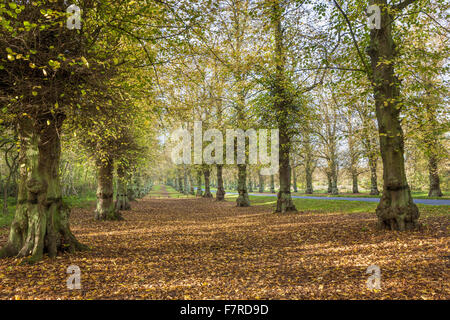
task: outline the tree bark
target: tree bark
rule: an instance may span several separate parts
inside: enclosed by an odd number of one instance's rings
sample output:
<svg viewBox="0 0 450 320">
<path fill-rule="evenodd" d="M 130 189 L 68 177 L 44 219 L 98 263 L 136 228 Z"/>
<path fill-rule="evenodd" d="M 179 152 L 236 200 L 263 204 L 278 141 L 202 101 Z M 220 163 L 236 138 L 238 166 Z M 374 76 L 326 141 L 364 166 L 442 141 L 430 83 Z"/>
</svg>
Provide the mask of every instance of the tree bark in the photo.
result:
<svg viewBox="0 0 450 320">
<path fill-rule="evenodd" d="M 97 181 L 97 206 L 95 212 L 94 218 L 97 220 L 123 220 L 120 212 L 115 209 L 113 198 L 113 160 L 110 158 L 106 159 L 97 159 L 97 168 L 98 172 Z"/>
<path fill-rule="evenodd" d="M 379 228 L 404 231 L 418 227 L 419 210 L 413 202 L 406 177 L 404 159 L 404 139 L 399 116 L 401 99 L 400 92 L 400 82 L 394 71 L 394 65 L 396 50 L 392 35 L 392 29 L 393 19 L 388 10 L 387 0 L 376 0 L 375 3 L 381 7 L 381 28 L 370 30 L 370 44 L 368 51 L 371 61 L 371 79 L 373 84 L 380 141 L 380 146 L 383 165 L 383 195 L 376 210 Z M 391 63 L 382 63 L 387 60 Z"/>
<path fill-rule="evenodd" d="M 295 206 L 292 201 L 290 189 L 291 183 L 291 171 L 289 155 L 290 149 L 290 140 L 286 132 L 280 131 L 280 142 L 279 155 L 280 159 L 279 176 L 280 189 L 277 195 L 277 201 L 276 212 L 284 213 L 290 211 L 297 211 Z"/>
<path fill-rule="evenodd" d="M 209 167 L 204 167 L 203 169 L 205 184 L 205 193 L 203 194 L 203 198 L 213 198 L 213 197 L 210 191 L 210 171 Z"/>
<path fill-rule="evenodd" d="M 216 165 L 217 173 L 217 185 L 216 200 L 219 201 L 224 201 L 225 191 L 223 184 L 223 165 L 219 164 Z"/>
<path fill-rule="evenodd" d="M 290 94 L 286 88 L 287 80 L 285 74 L 285 61 L 286 63 L 285 49 L 283 41 L 284 37 L 282 28 L 283 10 L 279 0 L 275 0 L 272 5 L 272 20 L 275 44 L 274 51 L 275 77 L 274 82 L 274 107 L 277 117 L 279 132 L 279 178 L 280 188 L 277 197 L 277 201 L 276 212 L 284 213 L 288 211 L 297 211 L 293 203 L 290 190 L 291 180 L 290 155 L 291 148 L 290 133 L 290 129 L 292 100 Z"/>
<path fill-rule="evenodd" d="M 331 194 L 333 189 L 332 180 L 331 172 L 330 171 L 326 171 L 327 180 L 328 184 L 327 193 L 330 194 Z"/>
<path fill-rule="evenodd" d="M 373 159 L 369 158 L 369 162 L 371 178 L 371 188 L 370 195 L 379 195 L 378 185 L 377 180 L 377 163 L 376 159 Z"/>
<path fill-rule="evenodd" d="M 263 193 L 264 191 L 264 179 L 263 174 L 262 176 L 259 172 L 258 174 L 259 182 L 259 193 Z"/>
<path fill-rule="evenodd" d="M 428 196 L 431 197 L 441 197 L 444 195 L 443 194 L 440 187 L 440 180 L 438 172 L 438 163 L 437 158 L 433 155 L 432 154 L 429 158 L 428 164 L 429 176 L 429 191 Z"/>
<path fill-rule="evenodd" d="M 270 186 L 270 191 L 271 193 L 275 193 L 275 180 L 274 175 L 271 175 Z"/>
<path fill-rule="evenodd" d="M 306 188 L 305 193 L 307 194 L 311 194 L 313 193 L 312 174 L 311 162 L 307 159 L 305 163 L 305 170 L 306 184 Z"/>
<path fill-rule="evenodd" d="M 57 115 L 49 119 L 43 117 L 34 123 L 28 119 L 23 119 L 19 124 L 20 158 L 20 177 L 18 199 L 14 219 L 11 225 L 8 242 L 0 251 L 0 258 L 13 256 L 22 257 L 30 256 L 26 261 L 31 263 L 41 260 L 45 252 L 51 257 L 55 257 L 57 253 L 68 250 L 72 252 L 79 250 L 87 249 L 87 247 L 78 242 L 70 230 L 69 223 L 69 208 L 63 204 L 60 185 L 59 168 L 61 151 L 59 130 L 65 117 L 61 114 Z M 47 120 L 52 122 L 48 125 Z"/>
<path fill-rule="evenodd" d="M 353 171 L 352 172 L 352 192 L 355 194 L 359 193 L 358 184 L 358 176 L 357 172 Z"/>
<path fill-rule="evenodd" d="M 238 197 L 236 201 L 238 207 L 246 207 L 250 206 L 250 203 L 247 190 L 246 181 L 246 173 L 247 175 L 246 168 L 246 164 L 238 164 L 238 183 L 237 185 Z"/>
</svg>

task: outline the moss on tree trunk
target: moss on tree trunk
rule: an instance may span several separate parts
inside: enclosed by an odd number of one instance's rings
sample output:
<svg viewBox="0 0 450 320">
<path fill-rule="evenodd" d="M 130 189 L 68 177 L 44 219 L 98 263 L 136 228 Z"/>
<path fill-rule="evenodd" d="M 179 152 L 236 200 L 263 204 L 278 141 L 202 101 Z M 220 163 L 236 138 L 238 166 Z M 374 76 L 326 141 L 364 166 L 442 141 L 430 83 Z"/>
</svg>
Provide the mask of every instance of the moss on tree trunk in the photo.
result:
<svg viewBox="0 0 450 320">
<path fill-rule="evenodd" d="M 404 144 L 403 133 L 400 120 L 400 112 L 402 100 L 400 93 L 400 83 L 394 71 L 396 51 L 391 31 L 393 20 L 389 12 L 386 0 L 378 0 L 375 2 L 381 6 L 381 28 L 371 30 L 370 37 L 370 45 L 368 50 L 371 60 L 371 75 L 374 91 L 376 111 L 379 132 L 381 153 L 383 164 L 383 195 L 376 210 L 379 228 L 402 231 L 418 227 L 419 210 L 413 202 L 406 177 L 404 159 Z M 383 63 L 387 60 L 391 63 Z"/>
<path fill-rule="evenodd" d="M 59 251 L 73 251 L 87 249 L 87 247 L 78 242 L 70 230 L 69 223 L 69 208 L 63 204 L 61 193 L 59 173 L 59 167 L 61 150 L 59 133 L 64 117 L 63 115 L 57 115 L 50 119 L 44 118 L 38 119 L 35 123 L 27 119 L 22 121 L 19 125 L 20 155 L 20 177 L 17 207 L 10 231 L 8 242 L 0 251 L 0 257 L 16 256 L 21 257 L 28 257 L 27 262 L 35 262 L 41 260 L 44 253 L 48 253 L 50 257 L 55 257 Z"/>
</svg>

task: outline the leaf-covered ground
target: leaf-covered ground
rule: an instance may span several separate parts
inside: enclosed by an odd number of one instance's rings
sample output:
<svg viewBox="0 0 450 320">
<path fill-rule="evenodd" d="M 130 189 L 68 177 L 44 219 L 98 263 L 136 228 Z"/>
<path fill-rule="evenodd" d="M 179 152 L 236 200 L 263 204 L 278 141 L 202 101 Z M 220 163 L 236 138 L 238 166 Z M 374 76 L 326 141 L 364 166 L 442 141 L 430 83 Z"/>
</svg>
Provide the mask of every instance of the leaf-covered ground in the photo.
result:
<svg viewBox="0 0 450 320">
<path fill-rule="evenodd" d="M 0 299 L 450 299 L 449 269 L 450 265 L 448 215 L 428 216 L 421 219 L 426 224 L 422 231 L 400 233 L 375 230 L 376 221 L 373 213 L 315 213 L 301 212 L 296 214 L 274 215 L 271 206 L 261 205 L 238 209 L 233 202 L 218 203 L 207 199 L 148 198 L 133 203 L 133 211 L 123 212 L 124 222 L 97 222 L 92 219 L 92 209 L 75 209 L 71 216 L 72 229 L 77 238 L 91 247 L 90 251 L 72 254 L 64 254 L 51 261 L 48 257 L 36 265 L 21 265 L 18 259 L 0 259 Z M 381 290 L 373 291 L 366 288 L 366 268 L 372 264 L 381 267 Z M 67 277 L 66 270 L 69 265 L 78 265 L 81 270 L 82 290 L 68 290 L 66 284 Z M 7 241 L 7 228 L 0 229 L 0 246 Z"/>
</svg>

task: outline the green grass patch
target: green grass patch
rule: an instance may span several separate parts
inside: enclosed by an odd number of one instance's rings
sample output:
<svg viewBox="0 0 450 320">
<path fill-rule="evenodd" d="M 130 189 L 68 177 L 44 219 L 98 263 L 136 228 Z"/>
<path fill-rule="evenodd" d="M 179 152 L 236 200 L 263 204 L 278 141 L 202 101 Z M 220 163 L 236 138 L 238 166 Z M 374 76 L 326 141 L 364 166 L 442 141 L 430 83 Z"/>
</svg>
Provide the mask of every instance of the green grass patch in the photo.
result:
<svg viewBox="0 0 450 320">
<path fill-rule="evenodd" d="M 344 193 L 336 195 L 327 194 L 325 190 L 318 190 L 320 191 L 316 191 L 312 194 L 307 194 L 299 192 L 295 193 L 293 191 L 292 195 L 297 196 L 304 196 L 327 197 L 351 197 L 374 198 L 379 198 L 382 196 L 380 195 L 371 195 L 368 193 L 361 193 L 357 194 L 349 193 Z M 428 197 L 428 192 L 424 191 L 416 191 L 411 193 L 413 198 L 418 199 L 424 199 L 449 200 L 450 198 L 450 192 L 443 192 L 444 195 L 441 197 Z"/>
<path fill-rule="evenodd" d="M 170 198 L 195 198 L 195 195 L 189 195 L 191 194 L 185 195 L 187 194 L 180 193 L 174 189 L 174 188 L 170 186 L 166 186 L 166 189 Z"/>
<path fill-rule="evenodd" d="M 375 202 L 349 201 L 345 200 L 330 200 L 308 199 L 293 199 L 296 208 L 300 211 L 305 211 L 315 213 L 356 213 L 371 212 L 375 213 L 375 210 L 378 204 Z M 422 218 L 440 216 L 449 216 L 449 205 L 431 205 L 417 204 Z M 249 197 L 251 204 L 255 206 L 260 205 L 272 206 L 275 210 L 276 202 L 276 197 L 262 196 L 250 196 Z M 226 200 L 232 202 L 236 201 L 237 195 L 226 195 Z"/>
</svg>

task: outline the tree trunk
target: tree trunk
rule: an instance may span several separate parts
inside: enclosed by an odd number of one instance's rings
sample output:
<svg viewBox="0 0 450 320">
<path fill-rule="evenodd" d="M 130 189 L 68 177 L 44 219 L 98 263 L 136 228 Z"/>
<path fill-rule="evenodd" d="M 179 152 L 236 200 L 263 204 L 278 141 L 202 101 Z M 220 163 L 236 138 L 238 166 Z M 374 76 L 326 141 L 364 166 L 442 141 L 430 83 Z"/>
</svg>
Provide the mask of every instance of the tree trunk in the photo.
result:
<svg viewBox="0 0 450 320">
<path fill-rule="evenodd" d="M 20 155 L 20 177 L 18 199 L 15 215 L 11 227 L 8 242 L 0 251 L 0 258 L 11 256 L 23 257 L 30 256 L 27 261 L 31 263 L 41 260 L 46 251 L 50 257 L 55 257 L 58 252 L 67 250 L 71 251 L 87 249 L 87 247 L 79 243 L 70 231 L 69 222 L 69 208 L 62 203 L 59 169 L 61 151 L 60 140 L 60 129 L 64 119 L 64 115 L 56 115 L 50 119 L 44 118 L 34 123 L 27 119 L 22 121 L 19 125 Z M 47 120 L 52 121 L 51 125 L 47 125 Z"/>
<path fill-rule="evenodd" d="M 331 193 L 332 195 L 336 195 L 339 193 L 338 188 L 338 177 L 337 166 L 335 162 L 333 162 L 331 166 Z"/>
<path fill-rule="evenodd" d="M 368 50 L 371 60 L 371 79 L 373 84 L 380 141 L 380 146 L 383 163 L 383 194 L 376 211 L 378 218 L 378 224 L 380 228 L 400 231 L 412 229 L 418 226 L 419 210 L 413 202 L 406 177 L 404 161 L 404 148 L 403 133 L 399 117 L 401 100 L 400 93 L 400 83 L 394 72 L 396 51 L 391 31 L 393 20 L 388 11 L 387 0 L 378 0 L 374 2 L 381 7 L 381 28 L 371 30 L 370 37 L 370 46 Z M 388 60 L 392 63 L 382 63 Z"/>
<path fill-rule="evenodd" d="M 331 172 L 329 171 L 326 172 L 326 173 L 328 185 L 327 192 L 329 194 L 331 194 L 333 189 L 332 180 Z"/>
<path fill-rule="evenodd" d="M 429 191 L 428 196 L 431 197 L 441 197 L 444 195 L 443 194 L 440 187 L 440 180 L 438 172 L 438 162 L 435 156 L 431 155 L 429 158 L 428 164 L 429 176 Z"/>
<path fill-rule="evenodd" d="M 195 192 L 193 180 L 191 170 L 189 170 L 188 175 L 189 180 L 190 192 L 191 195 L 195 195 Z"/>
<path fill-rule="evenodd" d="M 127 192 L 126 192 L 128 199 L 129 202 L 135 201 L 137 195 L 136 190 L 136 183 L 134 175 L 130 173 L 130 174 L 126 175 L 128 176 L 128 181 L 126 185 L 127 187 Z"/>
<path fill-rule="evenodd" d="M 197 172 L 197 185 L 196 196 L 200 196 L 201 197 L 203 193 L 202 188 L 202 173 L 199 169 Z"/>
<path fill-rule="evenodd" d="M 185 192 L 183 190 L 183 179 L 180 174 L 179 176 L 178 174 L 178 190 L 176 190 L 180 193 L 181 193 Z"/>
<path fill-rule="evenodd" d="M 356 172 L 352 171 L 352 192 L 355 194 L 359 193 L 358 184 L 358 174 Z"/>
<path fill-rule="evenodd" d="M 293 188 L 295 193 L 299 192 L 298 191 L 297 186 L 297 177 L 295 167 L 292 168 L 293 182 Z"/>
<path fill-rule="evenodd" d="M 252 179 L 251 170 L 249 171 L 248 180 L 248 190 L 249 192 L 253 192 L 253 183 Z"/>
<path fill-rule="evenodd" d="M 98 172 L 97 181 L 97 205 L 94 216 L 96 220 L 121 220 L 123 219 L 119 211 L 116 210 L 114 205 L 113 196 L 114 191 L 113 184 L 113 163 L 111 158 L 107 159 L 99 159 L 97 162 L 97 168 Z"/>
<path fill-rule="evenodd" d="M 250 206 L 250 203 L 247 190 L 246 181 L 246 164 L 238 164 L 238 184 L 237 189 L 238 193 L 238 197 L 236 201 L 238 207 L 246 207 Z"/>
<path fill-rule="evenodd" d="M 219 201 L 224 201 L 225 191 L 223 184 L 223 165 L 219 164 L 216 165 L 217 173 L 217 185 L 216 200 Z"/>
<path fill-rule="evenodd" d="M 305 193 L 308 194 L 312 194 L 313 192 L 312 176 L 312 172 L 311 163 L 307 160 L 305 164 L 305 168 L 306 184 L 306 188 Z"/>
<path fill-rule="evenodd" d="M 264 191 L 264 179 L 263 174 L 262 176 L 259 172 L 258 174 L 259 182 L 259 193 L 263 193 Z"/>
<path fill-rule="evenodd" d="M 213 197 L 210 191 L 210 171 L 209 167 L 205 167 L 203 170 L 205 183 L 205 192 L 203 195 L 204 198 L 213 198 Z"/>
<path fill-rule="evenodd" d="M 185 164 L 183 167 L 183 193 L 186 195 L 190 194 L 189 193 L 188 183 L 187 170 Z"/>
<path fill-rule="evenodd" d="M 272 20 L 275 46 L 274 47 L 274 57 L 275 73 L 273 94 L 274 96 L 274 110 L 277 114 L 277 118 L 279 131 L 279 180 L 280 188 L 277 197 L 277 201 L 276 212 L 284 213 L 288 211 L 297 211 L 292 200 L 290 191 L 291 181 L 290 154 L 291 149 L 290 132 L 293 102 L 290 93 L 286 88 L 286 84 L 288 80 L 285 73 L 285 67 L 286 59 L 283 29 L 282 26 L 283 13 L 284 11 L 278 0 L 272 2 Z"/>
<path fill-rule="evenodd" d="M 290 189 L 291 183 L 291 171 L 289 155 L 290 147 L 290 140 L 286 132 L 280 128 L 280 141 L 279 156 L 280 160 L 279 173 L 279 179 L 280 187 L 279 191 L 277 195 L 277 203 L 276 212 L 284 213 L 290 211 L 297 211 L 295 206 L 292 201 Z"/>
<path fill-rule="evenodd" d="M 119 211 L 126 210 L 130 210 L 131 208 L 128 197 L 127 192 L 127 187 L 126 168 L 119 164 L 117 170 L 117 178 L 118 176 L 117 183 L 118 183 L 117 188 L 117 193 L 115 206 L 115 210 Z"/>
<path fill-rule="evenodd" d="M 369 157 L 369 162 L 371 178 L 371 188 L 370 195 L 379 195 L 378 185 L 377 180 L 377 161 L 371 157 Z"/>
<path fill-rule="evenodd" d="M 270 186 L 270 191 L 271 193 L 275 193 L 275 180 L 274 175 L 271 175 Z"/>
</svg>

